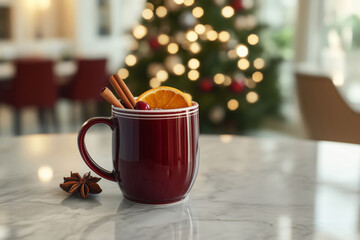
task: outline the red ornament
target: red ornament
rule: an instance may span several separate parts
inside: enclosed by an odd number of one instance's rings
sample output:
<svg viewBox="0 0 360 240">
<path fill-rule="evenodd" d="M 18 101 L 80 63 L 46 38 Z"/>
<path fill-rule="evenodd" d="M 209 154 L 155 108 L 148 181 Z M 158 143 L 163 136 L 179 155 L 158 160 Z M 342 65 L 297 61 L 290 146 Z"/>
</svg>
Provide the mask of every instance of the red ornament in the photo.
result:
<svg viewBox="0 0 360 240">
<path fill-rule="evenodd" d="M 203 78 L 200 83 L 200 89 L 204 92 L 211 92 L 214 87 L 213 81 L 209 78 Z"/>
<path fill-rule="evenodd" d="M 160 43 L 159 43 L 157 38 L 150 38 L 148 41 L 151 48 L 151 49 L 156 50 L 160 49 L 161 47 Z"/>
<path fill-rule="evenodd" d="M 244 91 L 245 89 L 245 85 L 244 81 L 240 80 L 235 80 L 231 83 L 230 88 L 230 90 L 235 93 L 240 93 Z"/>
<path fill-rule="evenodd" d="M 231 5 L 234 9 L 236 11 L 240 11 L 244 9 L 244 7 L 242 1 L 243 0 L 233 0 L 231 3 Z"/>
</svg>

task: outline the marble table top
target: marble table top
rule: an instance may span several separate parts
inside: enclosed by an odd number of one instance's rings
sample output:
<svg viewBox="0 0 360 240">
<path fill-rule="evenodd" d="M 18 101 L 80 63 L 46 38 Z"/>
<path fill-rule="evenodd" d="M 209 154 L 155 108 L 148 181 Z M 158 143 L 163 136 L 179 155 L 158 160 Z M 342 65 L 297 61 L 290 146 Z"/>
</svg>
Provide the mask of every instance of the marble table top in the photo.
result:
<svg viewBox="0 0 360 240">
<path fill-rule="evenodd" d="M 201 152 L 199 173 L 195 184 L 186 200 L 175 204 L 165 205 L 147 205 L 137 204 L 124 200 L 117 184 L 103 179 L 99 183 L 103 190 L 101 194 L 92 196 L 84 200 L 77 197 L 71 197 L 59 188 L 63 176 L 69 175 L 71 170 L 83 173 L 89 171 L 78 153 L 75 133 L 62 135 L 37 135 L 9 138 L 0 138 L 0 239 L 196 239 L 275 239 L 279 240 L 302 239 L 330 240 L 343 239 L 359 239 L 359 223 L 360 147 L 356 145 L 327 142 L 317 142 L 287 139 L 265 139 L 223 135 L 202 135 L 200 139 Z M 111 140 L 110 133 L 89 132 L 86 140 L 90 153 L 104 167 L 111 169 Z"/>
</svg>

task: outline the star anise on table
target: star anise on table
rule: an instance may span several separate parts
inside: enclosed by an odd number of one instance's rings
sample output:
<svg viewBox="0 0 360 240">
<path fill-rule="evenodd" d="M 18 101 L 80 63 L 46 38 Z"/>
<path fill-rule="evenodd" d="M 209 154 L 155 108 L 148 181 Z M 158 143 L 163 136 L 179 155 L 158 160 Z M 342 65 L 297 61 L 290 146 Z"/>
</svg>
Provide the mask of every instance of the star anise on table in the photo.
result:
<svg viewBox="0 0 360 240">
<path fill-rule="evenodd" d="M 96 183 L 102 178 L 92 177 L 89 173 L 91 172 L 85 173 L 82 178 L 79 173 L 72 173 L 71 171 L 71 176 L 69 177 L 64 177 L 64 183 L 60 184 L 60 188 L 69 193 L 74 194 L 78 192 L 79 192 L 81 197 L 83 198 L 87 198 L 90 192 L 92 194 L 97 194 L 101 192 L 102 190 L 98 184 Z"/>
</svg>

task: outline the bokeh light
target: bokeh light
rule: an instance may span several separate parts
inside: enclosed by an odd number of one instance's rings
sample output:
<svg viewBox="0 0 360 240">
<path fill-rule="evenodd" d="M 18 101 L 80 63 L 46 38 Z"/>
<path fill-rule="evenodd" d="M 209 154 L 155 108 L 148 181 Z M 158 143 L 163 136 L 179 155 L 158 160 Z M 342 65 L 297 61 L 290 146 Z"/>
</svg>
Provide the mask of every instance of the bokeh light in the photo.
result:
<svg viewBox="0 0 360 240">
<path fill-rule="evenodd" d="M 141 39 L 147 35 L 147 31 L 148 32 L 146 27 L 142 25 L 136 25 L 138 26 L 134 27 L 133 32 L 134 37 L 138 39 Z"/>
<path fill-rule="evenodd" d="M 184 0 L 173 0 L 176 4 L 180 5 L 184 3 Z"/>
<path fill-rule="evenodd" d="M 197 34 L 203 34 L 205 31 L 205 26 L 202 24 L 197 24 L 194 29 Z"/>
<path fill-rule="evenodd" d="M 156 12 L 155 12 L 158 17 L 160 18 L 164 18 L 167 14 L 167 9 L 163 6 L 159 6 L 156 10 Z"/>
<path fill-rule="evenodd" d="M 192 81 L 196 81 L 200 76 L 199 72 L 196 70 L 190 70 L 188 73 L 188 78 Z"/>
<path fill-rule="evenodd" d="M 200 7 L 195 7 L 192 11 L 193 16 L 196 18 L 201 18 L 203 16 L 204 12 L 204 10 Z"/>
<path fill-rule="evenodd" d="M 189 60 L 188 63 L 188 67 L 191 69 L 195 69 L 199 68 L 200 64 L 200 61 L 198 59 L 194 58 L 193 58 Z"/>
<path fill-rule="evenodd" d="M 168 52 L 171 54 L 176 54 L 178 52 L 179 48 L 179 46 L 175 43 L 170 43 L 167 48 Z"/>
<path fill-rule="evenodd" d="M 180 75 L 184 74 L 185 70 L 185 66 L 182 64 L 179 63 L 175 65 L 173 69 L 174 74 L 176 75 Z"/>
<path fill-rule="evenodd" d="M 225 31 L 221 31 L 218 36 L 218 37 L 221 42 L 225 42 L 229 41 L 230 37 L 230 36 L 229 32 Z"/>
<path fill-rule="evenodd" d="M 160 34 L 158 37 L 158 41 L 161 45 L 165 45 L 169 43 L 169 39 L 168 35 L 164 34 Z"/>
<path fill-rule="evenodd" d="M 155 77 L 153 78 L 149 81 L 149 84 L 152 89 L 153 88 L 159 87 L 161 84 L 161 82 Z"/>
<path fill-rule="evenodd" d="M 221 13 L 225 18 L 229 18 L 233 16 L 234 14 L 234 9 L 230 6 L 224 6 L 226 7 L 222 8 Z"/>
<path fill-rule="evenodd" d="M 246 57 L 248 54 L 248 49 L 245 45 L 241 44 L 239 44 L 236 48 L 237 55 L 240 57 Z"/>
<path fill-rule="evenodd" d="M 125 68 L 120 68 L 118 72 L 118 74 L 122 79 L 126 79 L 129 75 L 129 71 Z"/>
<path fill-rule="evenodd" d="M 198 34 L 194 31 L 189 31 L 186 33 L 186 37 L 188 41 L 193 42 L 197 40 L 198 38 Z"/>
<path fill-rule="evenodd" d="M 252 79 L 256 82 L 261 82 L 263 79 L 263 74 L 261 72 L 257 71 L 252 74 Z"/>
<path fill-rule="evenodd" d="M 232 99 L 228 101 L 227 105 L 228 109 L 232 111 L 236 110 L 239 106 L 239 102 L 235 99 Z"/>
<path fill-rule="evenodd" d="M 168 72 L 164 70 L 159 70 L 156 74 L 156 78 L 161 82 L 163 82 L 167 80 L 168 78 Z"/>
<path fill-rule="evenodd" d="M 131 54 L 127 56 L 126 55 L 125 62 L 128 66 L 133 66 L 137 63 L 137 59 L 135 55 Z"/>
<path fill-rule="evenodd" d="M 211 30 L 209 31 L 208 31 L 206 35 L 208 39 L 208 40 L 213 41 L 215 41 L 217 39 L 218 35 L 218 34 L 215 30 Z"/>
<path fill-rule="evenodd" d="M 142 12 L 142 17 L 147 20 L 151 20 L 152 19 L 154 15 L 152 10 L 148 8 L 145 8 Z"/>
<path fill-rule="evenodd" d="M 224 83 L 225 81 L 225 75 L 220 73 L 218 73 L 214 75 L 214 82 L 219 85 L 220 84 Z"/>
<path fill-rule="evenodd" d="M 199 43 L 195 42 L 191 44 L 190 47 L 190 51 L 195 54 L 199 53 L 201 51 L 201 47 Z"/>
<path fill-rule="evenodd" d="M 257 93 L 252 91 L 251 90 L 248 94 L 247 92 L 246 99 L 249 103 L 254 103 L 258 101 L 259 97 Z"/>
<path fill-rule="evenodd" d="M 259 42 L 259 38 L 258 35 L 254 34 L 252 34 L 248 36 L 248 40 L 247 38 L 249 44 L 251 45 L 255 45 Z"/>
<path fill-rule="evenodd" d="M 265 63 L 264 59 L 260 58 L 256 58 L 254 61 L 254 66 L 256 69 L 260 69 L 264 68 L 265 64 Z"/>
<path fill-rule="evenodd" d="M 250 64 L 248 60 L 246 59 L 240 59 L 238 62 L 238 68 L 241 70 L 245 70 L 249 68 Z"/>
</svg>

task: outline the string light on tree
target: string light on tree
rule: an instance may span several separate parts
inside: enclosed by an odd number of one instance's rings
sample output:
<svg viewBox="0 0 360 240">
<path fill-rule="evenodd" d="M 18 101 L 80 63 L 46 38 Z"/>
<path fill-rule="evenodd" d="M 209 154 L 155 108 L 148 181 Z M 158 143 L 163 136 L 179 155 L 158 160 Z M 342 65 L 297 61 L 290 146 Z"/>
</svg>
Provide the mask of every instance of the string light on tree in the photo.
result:
<svg viewBox="0 0 360 240">
<path fill-rule="evenodd" d="M 120 68 L 118 72 L 118 74 L 122 79 L 126 79 L 129 75 L 129 71 L 125 68 Z"/>
<path fill-rule="evenodd" d="M 252 80 L 254 79 L 247 78 L 245 81 L 246 88 L 247 87 L 250 89 L 252 89 L 256 87 L 256 83 Z"/>
<path fill-rule="evenodd" d="M 154 9 L 154 5 L 153 4 L 148 2 L 147 4 L 146 2 L 146 8 L 147 8 L 153 11 Z"/>
<path fill-rule="evenodd" d="M 259 37 L 255 34 L 250 34 L 247 39 L 249 44 L 252 45 L 256 45 L 259 41 Z"/>
<path fill-rule="evenodd" d="M 176 64 L 173 69 L 174 74 L 176 75 L 180 75 L 184 74 L 185 70 L 185 66 L 184 65 L 179 63 L 180 64 Z"/>
<path fill-rule="evenodd" d="M 193 58 L 189 60 L 188 63 L 188 67 L 191 69 L 196 69 L 200 67 L 200 61 L 198 59 L 194 58 Z"/>
<path fill-rule="evenodd" d="M 237 55 L 240 57 L 245 57 L 247 56 L 249 51 L 248 50 L 248 49 L 245 45 L 241 44 L 239 44 L 236 49 Z"/>
<path fill-rule="evenodd" d="M 223 107 L 218 105 L 214 105 L 210 110 L 208 116 L 209 114 L 209 118 L 212 123 L 217 124 L 221 123 L 224 119 L 226 113 Z"/>
<path fill-rule="evenodd" d="M 161 45 L 165 45 L 169 43 L 169 36 L 165 34 L 160 34 L 158 37 L 158 41 Z"/>
<path fill-rule="evenodd" d="M 184 0 L 173 0 L 176 4 L 180 5 L 184 3 Z"/>
<path fill-rule="evenodd" d="M 194 0 L 184 0 L 184 5 L 190 7 L 188 6 L 192 6 L 194 4 Z"/>
<path fill-rule="evenodd" d="M 178 52 L 179 48 L 179 46 L 175 43 L 170 43 L 167 48 L 168 52 L 171 54 L 176 54 Z"/>
<path fill-rule="evenodd" d="M 257 58 L 255 59 L 253 64 L 256 69 L 260 69 L 264 68 L 265 64 L 265 63 L 264 59 L 260 58 Z"/>
<path fill-rule="evenodd" d="M 229 50 L 227 54 L 229 59 L 231 59 L 232 60 L 237 58 L 238 56 L 236 52 L 236 50 Z"/>
<path fill-rule="evenodd" d="M 257 19 L 255 15 L 251 14 L 249 15 L 247 15 L 246 18 L 246 28 L 247 30 L 251 30 L 256 27 L 257 23 Z"/>
<path fill-rule="evenodd" d="M 204 10 L 200 7 L 195 7 L 192 11 L 193 16 L 196 18 L 201 18 L 203 16 L 204 12 Z"/>
<path fill-rule="evenodd" d="M 220 73 L 216 74 L 215 74 L 214 78 L 214 82 L 219 85 L 225 82 L 225 75 Z"/>
<path fill-rule="evenodd" d="M 232 83 L 231 77 L 227 76 L 225 76 L 225 80 L 223 84 L 225 86 L 230 86 Z"/>
<path fill-rule="evenodd" d="M 196 81 L 200 76 L 199 72 L 196 70 L 190 70 L 188 73 L 188 78 L 192 81 Z"/>
<path fill-rule="evenodd" d="M 239 103 L 236 99 L 232 99 L 228 101 L 227 106 L 229 110 L 234 111 L 237 109 L 238 109 L 239 105 Z"/>
<path fill-rule="evenodd" d="M 196 32 L 194 31 L 188 31 L 186 35 L 187 40 L 189 40 L 191 42 L 195 42 L 198 38 L 198 36 Z"/>
<path fill-rule="evenodd" d="M 161 70 L 156 73 L 156 78 L 161 82 L 165 82 L 168 78 L 169 77 L 168 72 L 164 70 Z"/>
<path fill-rule="evenodd" d="M 257 93 L 253 91 L 251 91 L 247 93 L 246 96 L 246 100 L 250 103 L 254 103 L 258 101 L 259 97 Z"/>
<path fill-rule="evenodd" d="M 147 32 L 148 32 L 146 27 L 142 25 L 137 25 L 133 30 L 133 34 L 135 38 L 140 39 L 144 38 L 147 34 Z"/>
<path fill-rule="evenodd" d="M 204 33 L 205 33 L 205 26 L 202 24 L 197 24 L 194 29 L 195 29 L 195 32 L 200 35 Z"/>
<path fill-rule="evenodd" d="M 155 88 L 160 86 L 161 84 L 161 82 L 155 77 L 153 78 L 149 81 L 149 83 L 150 87 Z"/>
<path fill-rule="evenodd" d="M 159 18 L 163 18 L 166 17 L 167 13 L 167 9 L 163 6 L 159 6 L 156 10 L 155 12 L 156 14 Z"/>
<path fill-rule="evenodd" d="M 229 41 L 230 37 L 230 36 L 229 32 L 225 31 L 221 31 L 218 36 L 218 37 L 221 42 L 225 42 Z"/>
<path fill-rule="evenodd" d="M 200 47 L 199 43 L 195 42 L 191 44 L 190 47 L 190 51 L 195 54 L 199 53 L 201 50 L 201 45 Z"/>
<path fill-rule="evenodd" d="M 142 12 L 142 17 L 147 20 L 151 20 L 153 18 L 154 14 L 152 10 L 148 8 L 145 8 Z"/>
<path fill-rule="evenodd" d="M 252 74 L 252 78 L 256 83 L 257 81 L 257 83 L 262 81 L 263 79 L 263 74 L 261 72 L 257 71 Z"/>
<path fill-rule="evenodd" d="M 135 55 L 131 54 L 127 56 L 126 55 L 125 62 L 128 66 L 133 66 L 137 63 L 137 59 Z"/>
<path fill-rule="evenodd" d="M 233 16 L 235 12 L 233 8 L 230 6 L 224 6 L 226 7 L 222 8 L 221 13 L 223 16 L 223 17 L 228 18 L 232 17 Z"/>
<path fill-rule="evenodd" d="M 239 69 L 242 70 L 247 70 L 250 66 L 250 64 L 248 60 L 244 58 L 242 60 L 241 58 L 238 62 L 238 64 L 237 64 Z"/>
<path fill-rule="evenodd" d="M 217 39 L 218 35 L 218 34 L 215 30 L 211 30 L 207 32 L 206 35 L 208 40 L 211 41 L 215 41 Z"/>
</svg>

